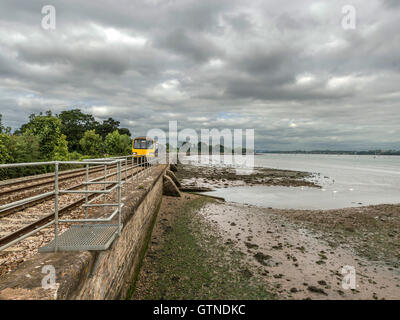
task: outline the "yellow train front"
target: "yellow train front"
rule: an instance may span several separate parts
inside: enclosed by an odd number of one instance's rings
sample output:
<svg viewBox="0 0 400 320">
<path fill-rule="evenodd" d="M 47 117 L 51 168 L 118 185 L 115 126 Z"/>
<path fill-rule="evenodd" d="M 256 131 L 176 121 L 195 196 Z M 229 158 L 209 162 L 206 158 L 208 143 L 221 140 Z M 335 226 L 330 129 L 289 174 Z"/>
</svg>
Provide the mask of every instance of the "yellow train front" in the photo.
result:
<svg viewBox="0 0 400 320">
<path fill-rule="evenodd" d="M 137 159 L 141 158 L 146 159 L 152 158 L 157 156 L 157 144 L 154 140 L 154 139 L 147 137 L 138 137 L 133 139 L 132 144 L 132 155 Z"/>
</svg>

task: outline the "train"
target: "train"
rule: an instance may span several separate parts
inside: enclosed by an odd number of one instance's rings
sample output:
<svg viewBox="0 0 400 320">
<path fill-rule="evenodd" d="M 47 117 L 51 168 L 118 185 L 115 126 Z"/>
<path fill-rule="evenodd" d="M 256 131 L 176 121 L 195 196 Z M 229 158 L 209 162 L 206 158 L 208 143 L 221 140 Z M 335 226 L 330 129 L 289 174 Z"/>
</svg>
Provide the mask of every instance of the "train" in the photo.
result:
<svg viewBox="0 0 400 320">
<path fill-rule="evenodd" d="M 152 138 L 144 136 L 140 137 L 137 137 L 132 140 L 132 154 L 134 158 L 138 159 L 142 158 L 146 159 L 150 159 L 158 156 L 158 143 Z"/>
</svg>

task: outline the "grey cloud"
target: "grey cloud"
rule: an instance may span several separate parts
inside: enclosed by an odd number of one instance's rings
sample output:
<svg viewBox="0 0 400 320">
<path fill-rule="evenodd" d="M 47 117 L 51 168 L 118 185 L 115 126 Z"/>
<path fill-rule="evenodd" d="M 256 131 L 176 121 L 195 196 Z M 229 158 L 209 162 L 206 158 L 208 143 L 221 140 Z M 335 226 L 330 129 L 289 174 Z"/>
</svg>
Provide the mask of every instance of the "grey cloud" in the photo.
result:
<svg viewBox="0 0 400 320">
<path fill-rule="evenodd" d="M 57 14 L 57 29 L 49 32 L 40 28 L 41 8 L 47 1 L 3 0 L 0 5 L 0 108 L 5 124 L 18 128 L 30 113 L 53 109 L 56 113 L 65 108 L 78 108 L 92 113 L 100 120 L 112 116 L 138 136 L 155 127 L 168 129 L 168 120 L 178 120 L 180 128 L 255 128 L 257 148 L 283 149 L 304 148 L 345 148 L 400 147 L 399 83 L 400 77 L 399 43 L 396 38 L 400 25 L 398 17 L 398 1 L 372 0 L 369 7 L 361 0 L 353 0 L 358 16 L 357 29 L 346 31 L 341 28 L 341 7 L 345 2 L 286 1 L 284 6 L 274 1 L 250 2 L 242 0 L 201 1 L 187 0 L 166 1 L 148 0 L 53 1 Z"/>
<path fill-rule="evenodd" d="M 47 65 L 63 65 L 72 66 L 76 69 L 73 71 L 89 71 L 102 73 L 103 72 L 117 75 L 121 74 L 129 68 L 130 60 L 129 52 L 125 52 L 119 48 L 110 49 L 106 48 L 98 49 L 94 49 L 85 47 L 72 49 L 67 47 L 60 47 L 56 48 L 50 47 L 46 48 L 42 47 L 33 48 L 27 44 L 18 48 L 19 57 L 18 58 L 25 62 L 34 64 Z M 76 55 L 76 49 L 80 52 L 79 56 Z"/>
<path fill-rule="evenodd" d="M 387 6 L 391 8 L 396 8 L 400 7 L 400 2 L 396 0 L 383 0 L 383 3 Z"/>
<path fill-rule="evenodd" d="M 188 34 L 188 32 L 182 29 L 176 29 L 167 34 L 161 35 L 159 39 L 155 41 L 155 45 L 187 58 L 193 59 L 196 62 L 200 63 L 205 62 L 210 59 L 216 57 L 223 55 L 223 51 L 216 46 L 216 45 L 206 38 L 201 34 Z"/>
<path fill-rule="evenodd" d="M 254 26 L 249 15 L 244 13 L 239 13 L 241 14 L 229 14 L 223 15 L 224 20 L 228 22 L 236 31 L 241 32 L 251 32 Z"/>
</svg>

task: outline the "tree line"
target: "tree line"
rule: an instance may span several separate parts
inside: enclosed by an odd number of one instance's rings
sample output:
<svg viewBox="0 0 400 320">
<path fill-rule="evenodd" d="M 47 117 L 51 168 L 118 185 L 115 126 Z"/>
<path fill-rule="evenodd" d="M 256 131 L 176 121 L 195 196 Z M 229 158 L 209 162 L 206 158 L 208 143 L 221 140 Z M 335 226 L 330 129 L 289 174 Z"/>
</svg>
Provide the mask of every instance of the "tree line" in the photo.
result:
<svg viewBox="0 0 400 320">
<path fill-rule="evenodd" d="M 87 158 L 128 155 L 131 151 L 131 132 L 126 128 L 120 128 L 120 122 L 110 118 L 101 122 L 96 121 L 93 115 L 84 113 L 79 109 L 63 111 L 59 114 L 54 114 L 50 111 L 30 115 L 27 123 L 23 124 L 20 128 L 11 133 L 11 128 L 3 126 L 2 117 L 0 113 L 0 164 L 29 162 L 81 160 Z M 0 170 L 0 179 L 10 178 L 30 174 L 43 173 L 53 169 L 44 166 L 13 169 Z"/>
</svg>

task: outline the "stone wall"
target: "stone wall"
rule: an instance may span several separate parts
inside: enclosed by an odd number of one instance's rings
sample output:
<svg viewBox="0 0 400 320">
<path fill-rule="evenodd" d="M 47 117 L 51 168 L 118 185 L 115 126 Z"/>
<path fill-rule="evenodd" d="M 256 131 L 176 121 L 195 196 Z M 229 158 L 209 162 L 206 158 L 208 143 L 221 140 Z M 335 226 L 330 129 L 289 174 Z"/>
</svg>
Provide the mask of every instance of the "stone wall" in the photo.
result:
<svg viewBox="0 0 400 320">
<path fill-rule="evenodd" d="M 140 180 L 140 189 L 136 186 L 122 199 L 125 204 L 122 213 L 122 219 L 124 226 L 120 237 L 116 238 L 111 247 L 107 251 L 88 252 L 90 251 L 76 252 L 42 253 L 36 255 L 22 264 L 15 270 L 0 279 L 0 299 L 125 299 L 132 284 L 133 279 L 138 270 L 143 252 L 162 199 L 163 187 L 163 179 L 167 166 L 163 165 L 153 169 L 152 173 L 144 180 Z M 46 265 L 54 266 L 56 273 L 56 288 L 44 289 L 41 284 L 44 277 L 42 268 Z"/>
</svg>

